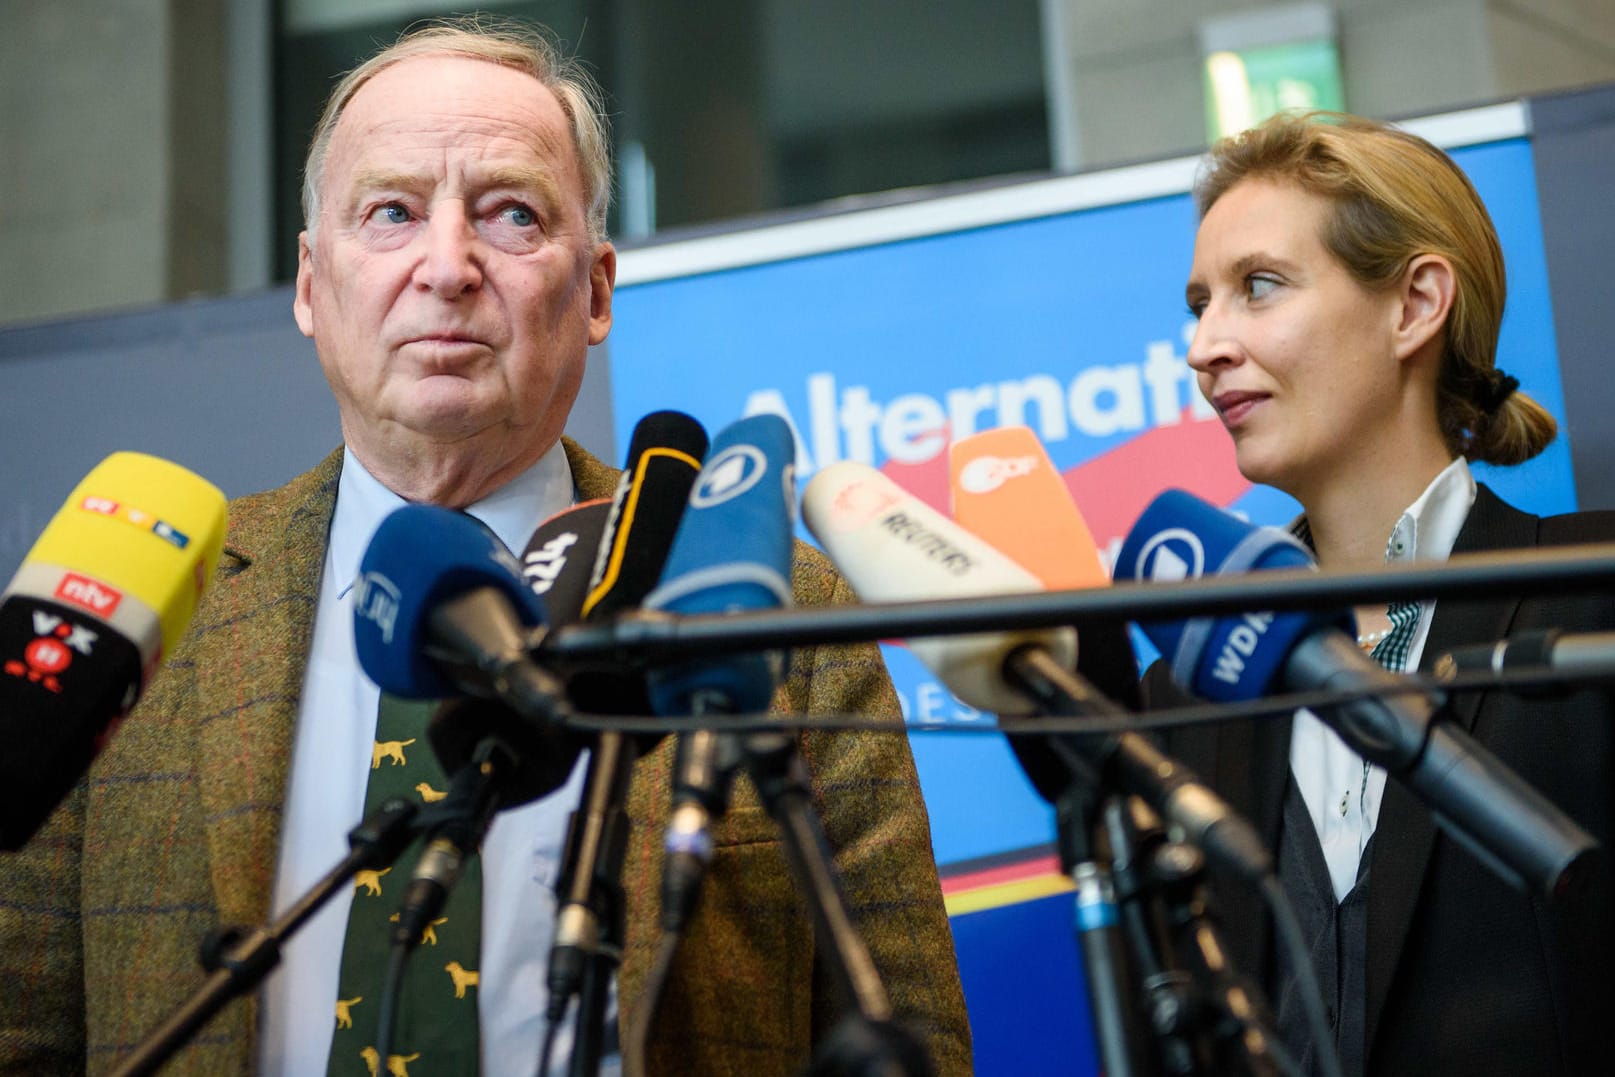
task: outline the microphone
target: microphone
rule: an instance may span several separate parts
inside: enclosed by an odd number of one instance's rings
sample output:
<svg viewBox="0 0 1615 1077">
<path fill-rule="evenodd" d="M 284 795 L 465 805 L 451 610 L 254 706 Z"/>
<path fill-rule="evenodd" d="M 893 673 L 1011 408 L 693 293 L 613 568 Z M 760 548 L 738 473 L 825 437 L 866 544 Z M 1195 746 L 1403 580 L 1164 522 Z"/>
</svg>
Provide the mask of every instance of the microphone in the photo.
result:
<svg viewBox="0 0 1615 1077">
<path fill-rule="evenodd" d="M 1408 693 L 1409 681 L 1363 654 L 1346 628 L 1353 624 L 1349 612 L 1264 613 L 1140 626 L 1170 662 L 1174 682 L 1219 703 L 1255 699 L 1276 687 L 1291 690 L 1373 691 L 1380 693 L 1323 709 L 1319 716 L 1353 750 L 1395 776 L 1425 803 L 1443 830 L 1514 887 L 1550 898 L 1564 894 L 1585 869 L 1596 843 L 1587 833 L 1461 729 L 1437 721 L 1437 705 L 1427 692 Z M 1255 527 L 1182 491 L 1168 490 L 1149 505 L 1122 544 L 1116 575 L 1143 581 L 1313 565 L 1309 551 L 1285 531 Z"/>
<path fill-rule="evenodd" d="M 956 522 L 1035 575 L 1044 588 L 1052 590 L 1109 587 L 1111 578 L 1092 533 L 1061 476 L 1034 432 L 1025 426 L 1009 426 L 973 434 L 950 444 L 950 490 Z M 1105 621 L 1084 626 L 1076 670 L 1104 697 L 1137 711 L 1142 705 L 1137 674 L 1138 662 L 1125 626 Z M 1070 764 L 1043 738 L 1013 737 L 1007 739 L 1025 773 L 1044 800 L 1056 804 L 1073 779 Z"/>
<path fill-rule="evenodd" d="M 605 536 L 600 543 L 587 597 L 580 610 L 585 619 L 602 617 L 638 605 L 659 582 L 688 499 L 709 445 L 707 433 L 697 420 L 681 412 L 668 410 L 649 413 L 636 424 L 629 446 L 628 461 L 614 496 Z"/>
<path fill-rule="evenodd" d="M 1507 687 L 1521 695 L 1534 696 L 1563 695 L 1570 687 L 1615 680 L 1615 632 L 1565 633 L 1557 629 L 1523 632 L 1492 643 L 1455 648 L 1437 659 L 1432 668 L 1438 678 L 1449 682 L 1461 675 L 1488 672 L 1499 682 L 1509 679 L 1549 675 L 1562 679 L 1550 684 Z"/>
<path fill-rule="evenodd" d="M 592 569 L 575 607 L 565 609 L 565 620 L 597 620 L 638 605 L 659 579 L 709 439 L 699 421 L 677 411 L 658 411 L 641 418 L 631 437 L 627 465 L 603 519 Z M 629 831 L 625 805 L 636 756 L 654 747 L 659 737 L 637 747 L 633 737 L 608 731 L 596 738 L 579 803 L 569 826 L 556 890 L 560 901 L 548 968 L 549 1020 L 558 1020 L 569 999 L 585 984 L 586 958 L 600 950 L 603 920 L 609 924 L 610 942 L 622 943 L 620 876 Z M 594 713 L 644 713 L 650 710 L 643 678 L 611 670 L 580 670 L 569 680 L 569 696 L 576 709 Z M 579 1035 L 578 1048 L 594 1052 L 598 1047 L 585 1035 Z"/>
<path fill-rule="evenodd" d="M 1009 738 L 1023 770 L 1058 813 L 1061 863 L 1077 886 L 1078 928 L 1103 1069 L 1129 1073 L 1146 1052 L 1134 997 L 1162 1001 L 1150 993 L 1171 977 L 1159 953 L 1172 937 L 1206 973 L 1205 990 L 1216 1011 L 1231 1018 L 1252 1073 L 1269 1070 L 1267 1020 L 1222 955 L 1225 949 L 1196 883 L 1203 858 L 1161 853 L 1162 831 L 1158 816 L 1138 798 L 1099 800 L 1084 788 L 1073 805 L 1069 794 L 1081 775 L 1071 761 L 1099 759 L 1162 773 L 1177 771 L 1175 818 L 1194 822 L 1189 837 L 1251 882 L 1271 878 L 1272 861 L 1256 831 L 1147 739 L 1094 735 Z M 1046 451 L 1029 427 L 1005 427 L 961 440 L 950 447 L 951 487 L 957 519 L 1038 577 L 1047 588 L 1109 587 L 1111 580 L 1089 527 Z M 1124 699 L 1139 708 L 1137 661 L 1125 624 L 1101 622 L 1083 626 L 1077 677 L 1060 668 L 1040 668 L 1027 655 L 1013 658 L 1011 672 L 1027 689 L 1047 699 L 1047 710 L 1118 717 L 1128 712 L 1112 700 Z M 1104 831 L 1109 864 L 1094 855 L 1089 828 Z M 1174 928 L 1168 937 L 1150 929 L 1163 916 Z M 1124 939 L 1132 938 L 1133 966 L 1128 966 Z M 1218 1022 L 1219 1038 L 1235 1037 Z"/>
<path fill-rule="evenodd" d="M 522 556 L 522 575 L 544 608 L 544 624 L 559 625 L 577 620 L 588 591 L 595 550 L 599 549 L 612 509 L 611 498 L 599 498 L 569 506 L 549 517 L 534 531 Z"/>
<path fill-rule="evenodd" d="M 805 523 L 865 603 L 937 598 L 963 598 L 1042 591 L 1039 579 L 869 466 L 846 460 L 820 470 L 804 490 L 803 509 Z M 1063 665 L 1074 665 L 1077 649 L 1076 633 L 1068 628 L 907 639 L 907 647 L 963 701 L 976 709 L 1002 715 L 1034 714 L 1036 704 L 1004 682 L 1002 671 L 1009 652 L 1026 645 L 1045 648 Z"/>
<path fill-rule="evenodd" d="M 41 534 L 0 597 L 0 775 L 0 850 L 15 851 L 30 839 L 82 775 L 136 701 L 165 656 L 178 647 L 222 551 L 226 525 L 226 498 L 216 487 L 178 465 L 144 454 L 118 451 L 99 463 L 75 488 Z"/>
<path fill-rule="evenodd" d="M 529 630 L 543 623 L 543 610 L 521 574 L 521 565 L 488 528 L 468 514 L 432 505 L 412 504 L 397 509 L 382 521 L 364 555 L 354 591 L 355 644 L 361 668 L 385 691 L 405 699 L 432 699 L 471 695 L 502 700 L 523 716 L 548 721 L 564 706 L 560 682 L 530 659 L 526 650 Z"/>
<path fill-rule="evenodd" d="M 958 524 L 1036 575 L 1046 590 L 1109 586 L 1110 576 L 1091 531 L 1042 443 L 1028 426 L 1007 426 L 970 435 L 949 444 L 950 486 L 953 515 Z"/>
<path fill-rule="evenodd" d="M 764 414 L 740 420 L 719 433 L 692 489 L 657 588 L 645 598 L 644 607 L 676 614 L 724 613 L 792 605 L 791 573 L 795 442 L 789 425 L 778 416 Z M 667 831 L 662 900 L 664 929 L 677 933 L 690 913 L 711 848 L 709 822 L 726 808 L 729 778 L 740 754 L 733 738 L 711 729 L 680 734 L 673 770 L 673 799 Z M 661 716 L 757 713 L 766 711 L 783 670 L 783 657 L 776 652 L 693 661 L 652 671 L 648 678 L 651 706 Z"/>
<path fill-rule="evenodd" d="M 968 597 L 1041 590 L 1038 578 L 905 491 L 875 469 L 855 462 L 840 462 L 820 471 L 808 485 L 803 501 L 806 524 L 863 599 L 885 601 Z M 979 709 L 1001 714 L 1031 714 L 1049 706 L 1070 714 L 1120 717 L 1129 713 L 1068 672 L 1076 655 L 1075 633 L 1067 628 L 909 640 L 909 647 L 957 696 Z M 1247 877 L 1261 878 L 1271 870 L 1271 858 L 1253 830 L 1188 770 L 1168 759 L 1137 733 L 1071 737 L 1048 742 L 1067 751 L 1067 773 L 1102 773 L 1145 800 L 1209 851 Z M 1070 782 L 1068 777 L 1039 790 L 1054 801 Z"/>
<path fill-rule="evenodd" d="M 407 888 L 393 932 L 393 945 L 406 952 L 415 947 L 425 925 L 438 913 L 497 810 L 541 796 L 563 783 L 582 745 L 551 724 L 564 707 L 561 685 L 526 655 L 528 630 L 543 623 L 543 611 L 521 574 L 521 565 L 485 525 L 465 513 L 425 504 L 408 504 L 383 519 L 364 554 L 354 592 L 355 645 L 361 667 L 384 691 L 405 699 L 474 697 L 475 705 L 439 710 L 429 727 L 429 739 L 452 779 L 448 798 L 438 809 L 453 808 L 432 832 Z"/>
</svg>

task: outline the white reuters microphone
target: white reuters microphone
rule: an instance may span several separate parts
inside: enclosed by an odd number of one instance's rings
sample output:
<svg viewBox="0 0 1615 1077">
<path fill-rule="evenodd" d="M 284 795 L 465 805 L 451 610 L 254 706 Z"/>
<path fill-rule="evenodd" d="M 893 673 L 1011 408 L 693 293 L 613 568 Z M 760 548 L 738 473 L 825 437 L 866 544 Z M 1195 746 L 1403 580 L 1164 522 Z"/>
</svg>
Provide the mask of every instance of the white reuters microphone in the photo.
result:
<svg viewBox="0 0 1615 1077">
<path fill-rule="evenodd" d="M 802 515 L 810 530 L 865 603 L 982 597 L 1044 591 L 1041 580 L 868 465 L 847 461 L 825 467 L 806 485 Z M 1063 667 L 1074 667 L 1077 647 L 1075 630 L 1064 628 L 908 639 L 908 646 L 962 701 L 976 709 L 1010 717 L 1035 713 L 1035 702 L 1006 683 L 1002 672 L 1008 653 L 1027 644 L 1046 648 Z"/>
</svg>

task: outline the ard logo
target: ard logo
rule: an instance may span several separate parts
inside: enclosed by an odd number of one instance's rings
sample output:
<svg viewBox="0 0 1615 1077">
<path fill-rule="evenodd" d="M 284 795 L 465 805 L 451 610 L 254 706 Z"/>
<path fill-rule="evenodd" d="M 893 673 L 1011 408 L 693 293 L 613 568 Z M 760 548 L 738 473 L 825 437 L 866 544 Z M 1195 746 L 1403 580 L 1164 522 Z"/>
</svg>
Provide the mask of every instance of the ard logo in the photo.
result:
<svg viewBox="0 0 1615 1077">
<path fill-rule="evenodd" d="M 732 446 L 711 459 L 703 469 L 691 494 L 690 505 L 694 508 L 709 508 L 729 501 L 755 486 L 767 470 L 766 459 L 760 449 L 750 445 L 742 444 Z"/>
<path fill-rule="evenodd" d="M 1204 549 L 1195 533 L 1183 528 L 1169 528 L 1154 535 L 1145 543 L 1137 559 L 1136 577 L 1141 581 L 1162 582 L 1173 582 L 1199 576 L 1204 572 L 1205 556 Z"/>
</svg>

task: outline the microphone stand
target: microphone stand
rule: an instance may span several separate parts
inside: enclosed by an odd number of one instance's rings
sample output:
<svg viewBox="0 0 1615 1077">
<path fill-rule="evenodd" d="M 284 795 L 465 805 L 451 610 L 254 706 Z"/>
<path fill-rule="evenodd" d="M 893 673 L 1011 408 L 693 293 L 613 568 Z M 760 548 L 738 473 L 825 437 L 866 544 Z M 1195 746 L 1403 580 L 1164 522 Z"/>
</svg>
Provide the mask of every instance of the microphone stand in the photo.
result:
<svg viewBox="0 0 1615 1077">
<path fill-rule="evenodd" d="M 628 838 L 628 820 L 624 806 L 636 752 L 633 740 L 622 733 L 602 733 L 591 754 L 584 798 L 569 825 L 564 862 L 570 870 L 557 887 L 565 901 L 557 916 L 556 937 L 549 963 L 549 1020 L 558 1022 L 573 994 L 578 996 L 572 1052 L 568 1068 L 569 1077 L 589 1077 L 597 1072 L 603 1047 L 608 987 L 620 960 L 624 939 L 624 898 L 619 881 Z"/>
<path fill-rule="evenodd" d="M 1076 886 L 1075 917 L 1076 938 L 1082 955 L 1090 1010 L 1101 1062 L 1101 1071 L 1111 1077 L 1149 1077 L 1158 1072 L 1139 1020 L 1139 987 L 1126 947 L 1129 937 L 1122 932 L 1108 846 L 1099 820 L 1121 799 L 1112 793 L 1100 804 L 1096 784 L 1074 780 L 1068 784 L 1056 803 L 1057 837 L 1061 864 Z M 1138 963 L 1153 972 L 1153 952 L 1141 954 Z"/>
<path fill-rule="evenodd" d="M 796 736 L 781 731 L 749 734 L 744 741 L 746 766 L 766 809 L 779 829 L 786 858 L 812 913 L 817 938 L 827 958 L 828 969 L 850 1009 L 818 1049 L 806 1073 L 823 1077 L 850 1075 L 928 1077 L 934 1071 L 920 1042 L 892 1021 L 891 1004 L 869 951 L 853 925 L 820 818 L 813 809 L 807 770 L 796 750 Z"/>
<path fill-rule="evenodd" d="M 1168 777 L 1174 765 L 1133 734 L 1050 738 L 1049 743 L 1072 775 L 1056 805 L 1061 861 L 1077 886 L 1077 933 L 1089 984 L 1090 1004 L 1104 1071 L 1112 1075 L 1225 1073 L 1233 1060 L 1219 1057 L 1216 1069 L 1203 1042 L 1203 1016 L 1210 1011 L 1231 1019 L 1214 1026 L 1221 1040 L 1238 1036 L 1251 1074 L 1274 1074 L 1262 1005 L 1229 968 L 1206 912 L 1199 884 L 1205 861 L 1202 852 L 1185 843 L 1167 841 L 1161 821 L 1143 799 L 1117 786 L 1152 787 L 1149 776 Z M 1122 712 L 1038 649 L 1012 651 L 1004 672 L 1049 714 Z M 1216 984 L 1211 1007 L 1202 1003 L 1193 977 L 1173 960 L 1173 938 L 1187 937 L 1197 965 Z M 1143 1003 L 1158 1052 L 1145 1051 L 1134 1003 Z"/>
<path fill-rule="evenodd" d="M 707 656 L 898 638 L 1136 622 L 1165 621 L 1257 611 L 1325 610 L 1411 598 L 1464 599 L 1504 592 L 1535 595 L 1576 594 L 1615 589 L 1615 543 L 1458 555 L 1439 565 L 1422 562 L 1354 573 L 1289 569 L 1162 583 L 1118 582 L 1110 587 L 890 603 L 774 609 L 680 616 L 645 609 L 619 617 L 532 631 L 528 648 L 541 664 L 618 663 L 614 668 L 633 670 L 666 662 Z"/>
<path fill-rule="evenodd" d="M 1144 981 L 1147 1008 L 1161 1044 L 1170 1073 L 1226 1073 L 1243 1062 L 1243 1071 L 1262 1077 L 1278 1074 L 1277 1043 L 1259 993 L 1236 974 L 1207 909 L 1203 887 L 1204 855 L 1190 844 L 1168 840 L 1159 818 L 1139 797 L 1112 798 L 1107 802 L 1102 825 L 1115 857 L 1117 885 L 1133 950 L 1146 963 Z M 1172 959 L 1173 943 L 1190 958 L 1191 972 Z"/>
<path fill-rule="evenodd" d="M 233 927 L 212 931 L 202 944 L 200 961 L 210 974 L 192 996 L 147 1036 L 114 1072 L 113 1077 L 144 1077 L 157 1071 L 230 1001 L 254 990 L 280 962 L 282 943 L 293 935 L 362 869 L 382 869 L 392 864 L 419 832 L 436 823 L 430 816 L 419 817 L 414 803 L 395 797 L 382 804 L 347 835 L 351 852 L 268 927 L 249 930 Z"/>
</svg>

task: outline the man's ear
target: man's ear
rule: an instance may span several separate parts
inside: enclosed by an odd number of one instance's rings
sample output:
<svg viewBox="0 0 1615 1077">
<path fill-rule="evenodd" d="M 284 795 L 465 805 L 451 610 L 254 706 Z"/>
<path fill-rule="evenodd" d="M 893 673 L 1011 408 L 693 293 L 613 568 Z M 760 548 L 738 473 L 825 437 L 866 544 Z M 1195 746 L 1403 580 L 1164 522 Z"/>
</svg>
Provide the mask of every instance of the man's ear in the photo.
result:
<svg viewBox="0 0 1615 1077">
<path fill-rule="evenodd" d="M 308 234 L 306 230 L 298 235 L 298 266 L 293 306 L 295 320 L 301 332 L 307 337 L 312 338 L 314 333 L 312 298 L 313 253 Z"/>
<path fill-rule="evenodd" d="M 589 343 L 594 346 L 602 343 L 609 333 L 613 322 L 612 304 L 616 267 L 616 253 L 613 245 L 604 241 L 596 246 L 590 270 L 590 283 L 591 287 Z"/>
<path fill-rule="evenodd" d="M 1405 360 L 1420 353 L 1430 341 L 1442 336 L 1455 298 L 1455 275 L 1450 261 L 1441 255 L 1425 253 L 1415 256 L 1409 263 L 1396 287 L 1397 321 L 1392 330 L 1396 357 Z"/>
</svg>

